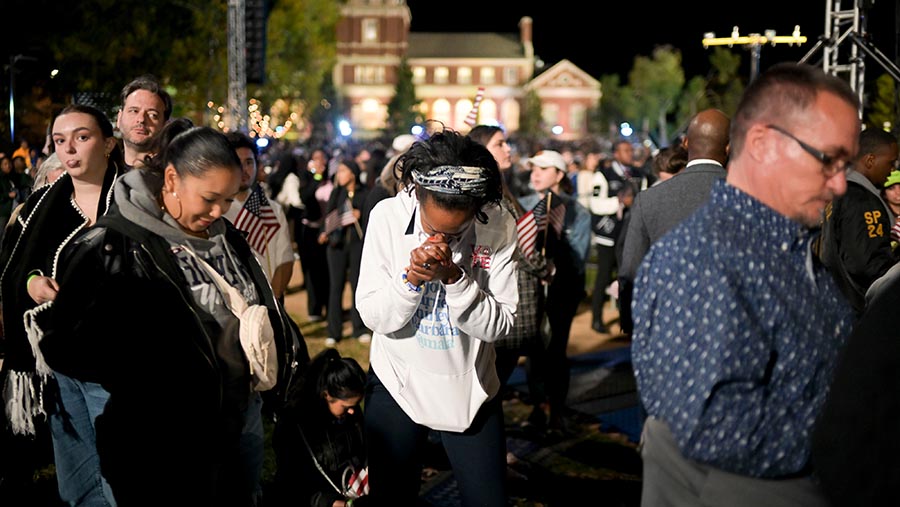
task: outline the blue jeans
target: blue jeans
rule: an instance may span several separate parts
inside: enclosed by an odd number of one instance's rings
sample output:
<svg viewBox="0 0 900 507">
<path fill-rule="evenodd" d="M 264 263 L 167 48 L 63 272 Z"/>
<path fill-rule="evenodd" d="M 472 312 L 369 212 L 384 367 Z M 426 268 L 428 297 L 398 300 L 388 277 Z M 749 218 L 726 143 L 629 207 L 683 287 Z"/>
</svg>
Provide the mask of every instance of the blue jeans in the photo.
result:
<svg viewBox="0 0 900 507">
<path fill-rule="evenodd" d="M 95 420 L 103 411 L 110 394 L 98 384 L 79 381 L 58 373 L 54 373 L 59 389 L 59 398 L 49 418 L 55 461 L 59 493 L 62 500 L 73 506 L 103 507 L 116 505 L 111 489 L 101 474 L 99 457 L 96 449 Z"/>
</svg>

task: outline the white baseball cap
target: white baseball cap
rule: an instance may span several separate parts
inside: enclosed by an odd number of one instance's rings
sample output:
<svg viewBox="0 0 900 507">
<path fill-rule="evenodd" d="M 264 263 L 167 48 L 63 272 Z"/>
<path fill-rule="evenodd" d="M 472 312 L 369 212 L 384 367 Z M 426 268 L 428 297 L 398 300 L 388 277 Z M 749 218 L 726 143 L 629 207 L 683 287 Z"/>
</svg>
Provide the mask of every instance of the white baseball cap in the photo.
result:
<svg viewBox="0 0 900 507">
<path fill-rule="evenodd" d="M 416 136 L 409 134 L 403 134 L 394 138 L 392 142 L 392 149 L 397 153 L 403 153 L 407 151 L 417 139 Z"/>
<path fill-rule="evenodd" d="M 539 167 L 545 168 L 548 167 L 554 167 L 563 172 L 566 172 L 567 165 L 563 157 L 559 152 L 551 150 L 541 150 L 532 157 L 525 160 L 527 162 Z"/>
</svg>

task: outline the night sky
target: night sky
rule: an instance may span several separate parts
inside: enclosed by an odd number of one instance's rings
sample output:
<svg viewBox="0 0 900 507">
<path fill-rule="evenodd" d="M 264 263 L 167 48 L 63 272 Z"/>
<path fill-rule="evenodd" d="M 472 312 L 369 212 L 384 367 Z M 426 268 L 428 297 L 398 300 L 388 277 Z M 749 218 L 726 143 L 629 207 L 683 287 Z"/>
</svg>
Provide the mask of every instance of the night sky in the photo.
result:
<svg viewBox="0 0 900 507">
<path fill-rule="evenodd" d="M 408 0 L 412 16 L 412 32 L 482 32 L 518 33 L 518 20 L 527 15 L 533 18 L 535 53 L 549 65 L 567 58 L 596 78 L 606 74 L 619 73 L 625 82 L 636 55 L 650 55 L 654 47 L 661 44 L 670 44 L 680 49 L 687 77 L 705 74 L 709 71 L 708 52 L 701 44 L 704 33 L 712 30 L 719 37 L 728 36 L 736 24 L 743 35 L 775 28 L 777 35 L 789 35 L 797 24 L 809 41 L 801 46 L 767 46 L 761 49 L 760 69 L 781 61 L 797 61 L 807 54 L 825 30 L 826 0 L 756 0 L 749 2 L 708 1 L 624 2 L 589 2 L 566 0 L 536 3 L 526 2 L 458 0 L 450 3 L 427 0 Z M 893 0 L 877 0 L 868 13 L 868 30 L 876 47 L 892 61 L 895 57 L 896 34 Z M 751 55 L 745 47 L 735 46 L 732 50 L 741 54 L 744 72 L 749 75 Z M 819 65 L 822 53 L 818 50 L 808 62 Z M 873 60 L 867 59 L 869 67 L 879 67 Z M 852 0 L 842 0 L 845 7 L 852 5 Z M 588 9 L 601 11 L 599 15 L 589 14 Z M 491 12 L 482 10 L 489 4 Z"/>
</svg>

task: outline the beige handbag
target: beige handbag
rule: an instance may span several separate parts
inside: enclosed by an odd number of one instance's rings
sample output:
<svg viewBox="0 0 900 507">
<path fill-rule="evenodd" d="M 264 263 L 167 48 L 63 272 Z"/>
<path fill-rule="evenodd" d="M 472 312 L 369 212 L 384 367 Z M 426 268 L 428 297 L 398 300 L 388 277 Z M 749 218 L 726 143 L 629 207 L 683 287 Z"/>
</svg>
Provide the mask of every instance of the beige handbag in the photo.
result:
<svg viewBox="0 0 900 507">
<path fill-rule="evenodd" d="M 228 306 L 240 322 L 239 336 L 241 345 L 249 364 L 254 391 L 264 391 L 272 389 L 277 384 L 278 366 L 278 356 L 274 336 L 274 332 L 270 321 L 267 307 L 263 305 L 248 305 L 238 289 L 229 284 L 216 270 L 185 245 L 184 249 L 190 253 L 201 264 L 214 280 Z"/>
</svg>

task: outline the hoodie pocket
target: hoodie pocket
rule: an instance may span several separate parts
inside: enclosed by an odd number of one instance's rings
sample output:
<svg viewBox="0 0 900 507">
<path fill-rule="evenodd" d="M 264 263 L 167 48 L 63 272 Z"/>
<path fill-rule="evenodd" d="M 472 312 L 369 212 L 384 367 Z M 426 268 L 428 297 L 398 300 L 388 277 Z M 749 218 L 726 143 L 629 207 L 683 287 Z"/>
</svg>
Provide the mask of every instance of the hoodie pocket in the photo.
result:
<svg viewBox="0 0 900 507">
<path fill-rule="evenodd" d="M 465 431 L 471 424 L 481 406 L 489 397 L 481 385 L 475 367 L 471 368 L 464 373 L 451 375 L 435 373 L 410 366 L 398 394 L 408 403 L 412 411 L 410 417 L 416 422 L 436 430 L 459 432 Z"/>
</svg>

